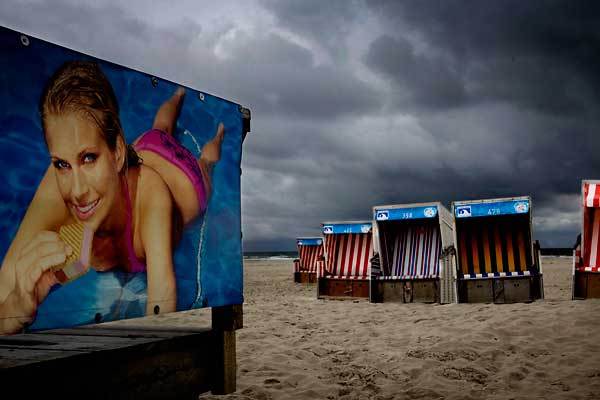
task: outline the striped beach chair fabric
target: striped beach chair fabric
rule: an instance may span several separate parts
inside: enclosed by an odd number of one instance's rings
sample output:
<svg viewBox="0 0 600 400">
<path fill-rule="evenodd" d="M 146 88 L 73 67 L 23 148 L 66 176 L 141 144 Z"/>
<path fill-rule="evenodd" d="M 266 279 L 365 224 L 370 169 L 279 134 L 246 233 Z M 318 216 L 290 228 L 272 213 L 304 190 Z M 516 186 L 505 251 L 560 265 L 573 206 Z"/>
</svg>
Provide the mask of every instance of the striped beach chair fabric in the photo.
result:
<svg viewBox="0 0 600 400">
<path fill-rule="evenodd" d="M 319 258 L 323 256 L 323 242 L 322 238 L 313 238 L 297 238 L 297 245 L 299 256 L 299 262 L 296 263 L 295 272 L 305 272 L 316 273 L 319 262 Z"/>
<path fill-rule="evenodd" d="M 530 269 L 533 265 L 532 252 L 528 230 L 528 219 L 518 219 L 516 220 L 490 220 L 483 224 L 478 221 L 470 221 L 457 229 L 460 269 L 461 278 L 465 279 L 527 275 L 531 273 Z"/>
<path fill-rule="evenodd" d="M 330 223 L 323 224 L 323 232 L 325 239 L 325 251 L 326 257 L 324 268 L 320 276 L 324 277 L 342 279 L 368 279 L 370 268 L 370 260 L 373 254 L 373 247 L 371 229 L 371 221 L 366 222 Z"/>
<path fill-rule="evenodd" d="M 393 243 L 391 269 L 392 274 L 389 278 L 411 279 L 430 278 L 434 278 L 439 276 L 439 258 L 441 251 L 441 237 L 438 225 L 431 225 L 427 226 L 409 226 L 399 230 L 392 240 Z"/>
<path fill-rule="evenodd" d="M 370 234 L 357 234 L 327 235 L 325 241 L 325 245 L 328 256 L 325 265 L 327 275 L 333 278 L 360 279 L 367 279 L 372 251 L 372 239 Z"/>
<path fill-rule="evenodd" d="M 382 266 L 380 275 L 372 278 L 382 280 L 406 280 L 440 278 L 440 256 L 443 248 L 440 218 L 440 210 L 449 221 L 444 227 L 449 229 L 448 239 L 452 240 L 451 215 L 440 203 L 421 203 L 415 204 L 380 206 L 374 207 L 374 218 L 378 226 L 378 236 L 380 244 Z"/>
<path fill-rule="evenodd" d="M 459 266 L 458 277 L 462 279 L 478 279 L 499 277 L 526 276 L 537 273 L 532 252 L 530 201 L 527 196 L 518 198 L 483 200 L 463 202 L 454 202 L 453 207 L 456 220 L 456 229 L 458 253 L 457 257 Z"/>
<path fill-rule="evenodd" d="M 582 185 L 583 209 L 583 230 L 581 240 L 580 252 L 576 269 L 583 272 L 600 272 L 600 181 L 584 181 Z"/>
</svg>

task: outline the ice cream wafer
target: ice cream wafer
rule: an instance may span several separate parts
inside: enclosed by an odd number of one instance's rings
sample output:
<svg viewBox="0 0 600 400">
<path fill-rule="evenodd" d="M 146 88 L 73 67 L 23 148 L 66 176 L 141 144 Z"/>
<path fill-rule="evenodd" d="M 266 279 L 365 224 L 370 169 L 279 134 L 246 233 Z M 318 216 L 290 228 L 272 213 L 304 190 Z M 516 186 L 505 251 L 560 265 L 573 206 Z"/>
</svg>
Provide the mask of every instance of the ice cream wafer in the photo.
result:
<svg viewBox="0 0 600 400">
<path fill-rule="evenodd" d="M 64 284 L 77 278 L 86 273 L 89 266 L 90 254 L 93 235 L 92 230 L 83 224 L 79 223 L 60 226 L 59 235 L 61 240 L 72 248 L 72 252 L 63 263 L 52 268 L 53 272 L 60 283 Z"/>
</svg>

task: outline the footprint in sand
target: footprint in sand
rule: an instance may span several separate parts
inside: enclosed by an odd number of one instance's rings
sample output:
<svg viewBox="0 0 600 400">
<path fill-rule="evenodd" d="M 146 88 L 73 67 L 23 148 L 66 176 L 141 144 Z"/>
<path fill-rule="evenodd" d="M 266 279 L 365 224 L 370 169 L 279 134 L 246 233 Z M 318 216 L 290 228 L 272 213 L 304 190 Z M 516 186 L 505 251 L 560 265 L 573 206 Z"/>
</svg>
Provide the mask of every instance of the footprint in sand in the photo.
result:
<svg viewBox="0 0 600 400">
<path fill-rule="evenodd" d="M 409 388 L 405 393 L 408 399 L 422 399 L 433 400 L 444 399 L 444 396 L 439 393 L 427 388 Z"/>
<path fill-rule="evenodd" d="M 488 374 L 470 367 L 457 368 L 451 367 L 446 367 L 438 370 L 437 374 L 448 379 L 457 380 L 462 380 L 479 384 L 484 384 L 487 382 Z"/>
<path fill-rule="evenodd" d="M 518 381 L 525 379 L 526 375 L 521 372 L 517 371 L 513 371 L 509 373 L 508 378 L 509 382 Z"/>
<path fill-rule="evenodd" d="M 411 358 L 426 359 L 433 359 L 444 362 L 454 361 L 460 358 L 469 361 L 473 361 L 479 358 L 480 356 L 477 352 L 468 350 L 464 350 L 453 352 L 445 351 L 447 352 L 434 352 L 419 349 L 415 350 L 409 350 L 406 355 Z"/>
<path fill-rule="evenodd" d="M 569 391 L 572 389 L 567 385 L 560 381 L 555 381 L 551 383 L 552 386 L 557 388 L 563 391 Z"/>
</svg>

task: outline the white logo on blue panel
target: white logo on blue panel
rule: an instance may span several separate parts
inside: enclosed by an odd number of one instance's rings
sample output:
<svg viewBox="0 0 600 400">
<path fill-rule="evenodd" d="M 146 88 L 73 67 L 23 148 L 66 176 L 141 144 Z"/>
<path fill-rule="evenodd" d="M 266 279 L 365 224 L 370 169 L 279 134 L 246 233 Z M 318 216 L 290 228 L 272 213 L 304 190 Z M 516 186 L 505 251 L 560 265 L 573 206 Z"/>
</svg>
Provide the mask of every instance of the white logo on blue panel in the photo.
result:
<svg viewBox="0 0 600 400">
<path fill-rule="evenodd" d="M 381 221 L 388 220 L 389 218 L 389 211 L 385 210 L 378 210 L 376 213 L 376 220 Z"/>
<path fill-rule="evenodd" d="M 527 213 L 528 211 L 528 203 L 524 202 L 519 202 L 514 205 L 514 208 L 517 213 Z"/>
<path fill-rule="evenodd" d="M 371 228 L 371 226 L 369 225 L 361 225 L 361 232 L 364 233 L 369 233 L 369 232 Z"/>
<path fill-rule="evenodd" d="M 317 240 L 317 245 L 321 245 L 322 244 L 322 240 L 318 239 L 320 240 Z"/>
<path fill-rule="evenodd" d="M 297 244 L 298 246 L 302 246 L 303 244 L 303 242 L 302 241 L 298 241 Z"/>
<path fill-rule="evenodd" d="M 424 209 L 424 216 L 428 218 L 430 218 L 435 217 L 437 213 L 437 209 L 433 207 L 429 207 Z"/>
<path fill-rule="evenodd" d="M 463 217 L 471 217 L 472 215 L 471 210 L 471 206 L 458 206 L 460 207 L 456 207 L 456 216 L 460 218 Z"/>
<path fill-rule="evenodd" d="M 326 234 L 333 234 L 333 226 L 324 226 L 323 229 L 323 233 Z"/>
</svg>

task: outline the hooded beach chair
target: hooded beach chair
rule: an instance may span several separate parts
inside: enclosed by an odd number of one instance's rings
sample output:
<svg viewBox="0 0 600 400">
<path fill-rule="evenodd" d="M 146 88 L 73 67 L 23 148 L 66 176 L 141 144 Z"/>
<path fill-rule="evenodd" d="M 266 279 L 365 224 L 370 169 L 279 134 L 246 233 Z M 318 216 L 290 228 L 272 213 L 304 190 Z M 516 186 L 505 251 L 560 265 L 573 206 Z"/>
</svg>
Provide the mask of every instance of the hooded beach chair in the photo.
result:
<svg viewBox="0 0 600 400">
<path fill-rule="evenodd" d="M 316 283 L 317 279 L 317 268 L 319 264 L 323 262 L 323 239 L 319 237 L 305 237 L 303 238 L 297 238 L 296 241 L 298 250 L 299 258 L 294 260 L 294 282 L 301 283 Z"/>
<path fill-rule="evenodd" d="M 442 250 L 452 248 L 454 241 L 453 219 L 451 213 L 439 202 L 379 206 L 373 207 L 374 224 L 373 233 L 378 260 L 380 264 L 379 272 L 374 268 L 371 277 L 371 302 L 431 302 L 452 303 L 456 301 L 454 265 L 447 262 L 453 262 L 453 257 L 444 257 L 447 253 Z"/>
<path fill-rule="evenodd" d="M 453 202 L 452 208 L 455 219 L 455 239 L 457 250 L 458 302 L 487 302 L 504 303 L 532 301 L 543 297 L 543 289 L 542 270 L 539 253 L 539 243 L 532 240 L 532 223 L 531 200 L 528 196 L 520 197 Z"/>
<path fill-rule="evenodd" d="M 372 239 L 372 221 L 346 221 L 344 222 L 328 222 L 322 224 L 325 247 L 325 262 L 318 272 L 318 298 L 328 297 L 343 298 L 369 298 L 369 283 L 370 261 L 373 254 Z"/>
<path fill-rule="evenodd" d="M 582 185 L 582 226 L 581 239 L 576 248 L 574 253 L 573 270 L 573 287 L 572 294 L 573 298 L 600 298 L 600 180 L 583 180 Z"/>
</svg>

